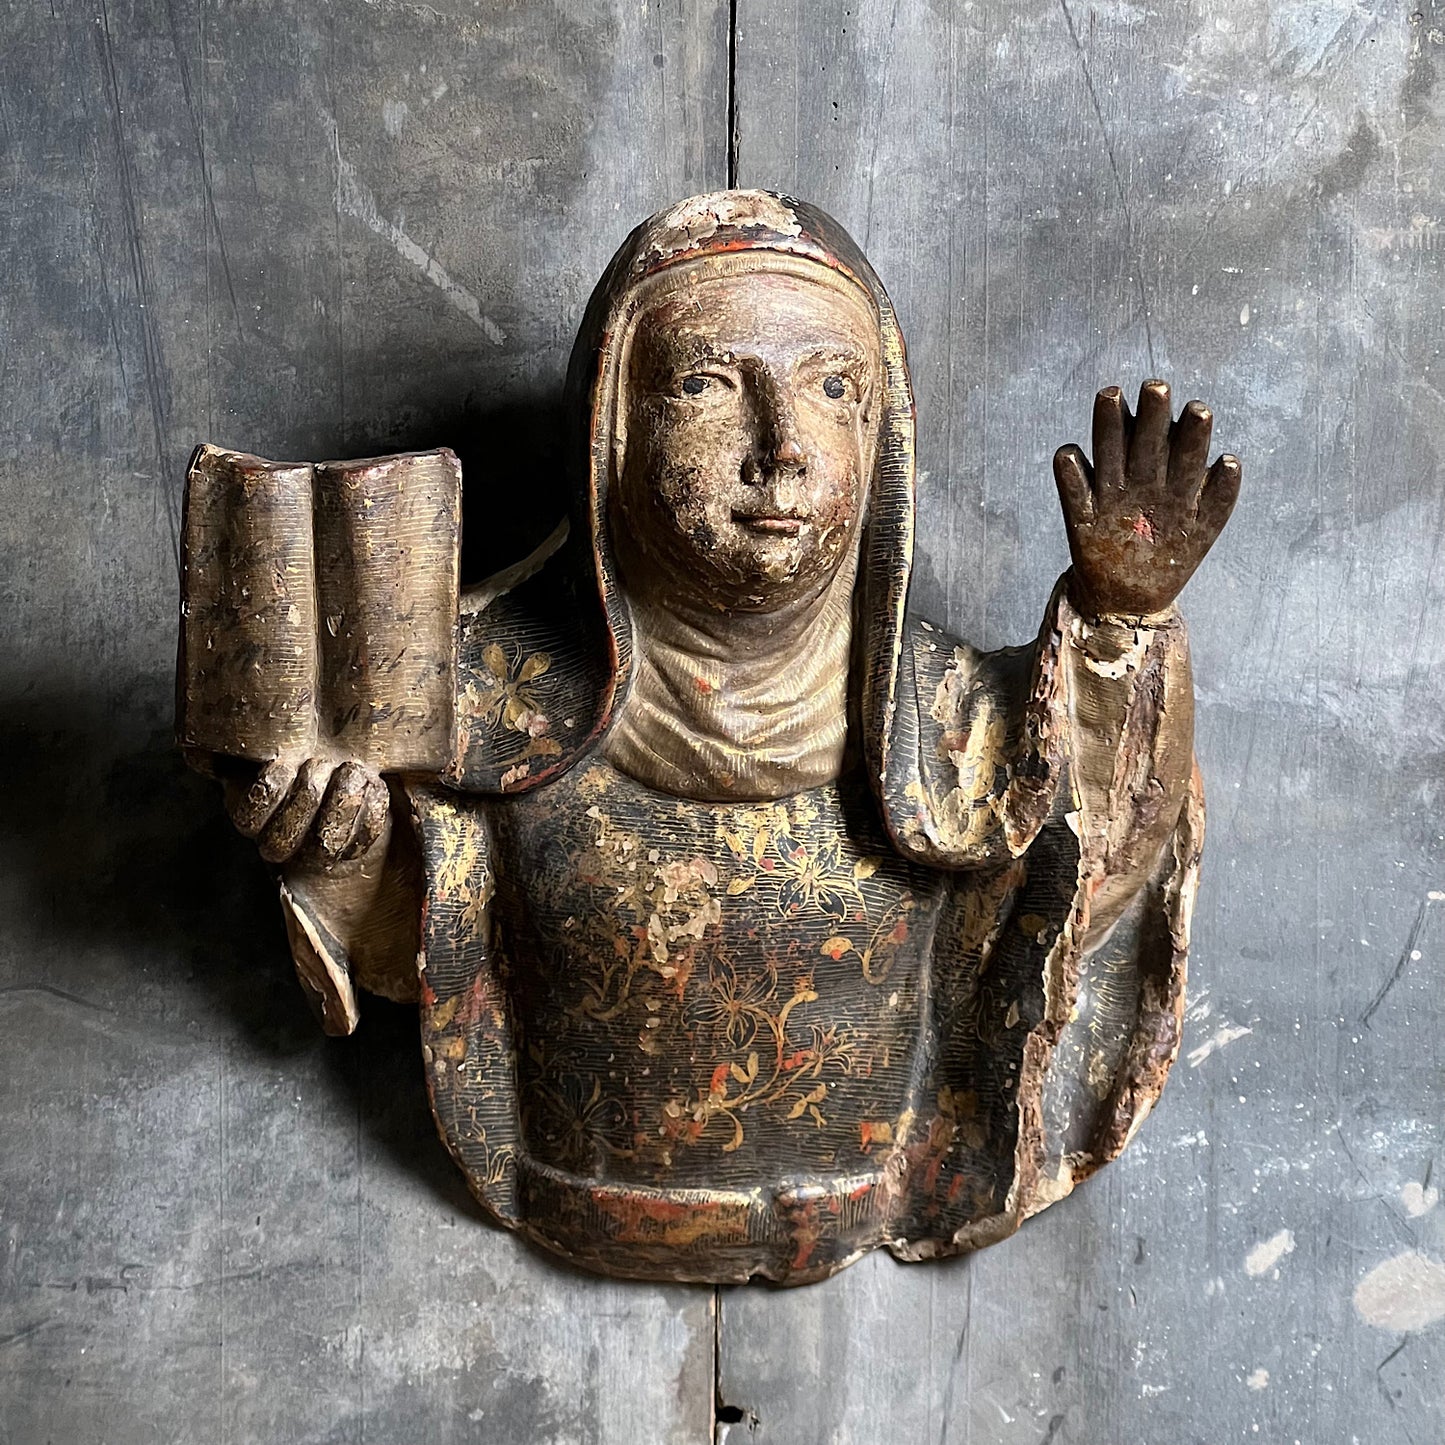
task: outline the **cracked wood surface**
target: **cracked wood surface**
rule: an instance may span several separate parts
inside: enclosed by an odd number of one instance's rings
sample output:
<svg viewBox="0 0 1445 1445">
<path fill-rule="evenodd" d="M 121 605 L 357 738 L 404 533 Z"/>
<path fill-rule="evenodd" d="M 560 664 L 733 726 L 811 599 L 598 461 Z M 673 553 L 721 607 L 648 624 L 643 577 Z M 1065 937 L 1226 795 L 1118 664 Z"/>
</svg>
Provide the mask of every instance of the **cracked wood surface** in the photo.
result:
<svg viewBox="0 0 1445 1445">
<path fill-rule="evenodd" d="M 1445 498 L 1440 156 L 1445 7 L 1216 1 L 1164 12 L 1128 4 L 780 0 L 356 5 L 137 3 L 11 6 L 0 51 L 0 115 L 14 183 L 0 195 L 7 281 L 0 321 L 0 697 L 0 1020 L 0 1436 L 34 1440 L 553 1441 L 1005 1442 L 1427 1441 L 1440 1435 L 1445 1215 L 1433 1163 L 1442 1143 L 1440 968 L 1445 945 L 1440 798 Z M 1196 654 L 1199 748 L 1211 804 L 1183 1060 L 1159 1108 L 1121 1161 L 1006 1243 L 969 1260 L 917 1270 L 878 1256 L 804 1291 L 723 1290 L 716 1334 L 711 1290 L 613 1284 L 560 1270 L 476 1221 L 427 1118 L 412 1014 L 375 1003 L 355 1040 L 321 1039 L 295 986 L 264 872 L 171 748 L 176 530 L 186 458 L 200 437 L 284 457 L 359 456 L 449 443 L 494 510 L 468 519 L 466 577 L 523 554 L 550 530 L 560 369 L 586 292 L 624 232 L 664 201 L 726 183 L 731 150 L 738 184 L 778 186 L 832 210 L 869 252 L 901 312 L 920 400 L 920 610 L 985 646 L 1025 640 L 1066 553 L 1047 462 L 1056 443 L 1083 434 L 1094 387 L 1156 372 L 1211 401 L 1254 483 L 1212 565 L 1183 596 Z"/>
</svg>

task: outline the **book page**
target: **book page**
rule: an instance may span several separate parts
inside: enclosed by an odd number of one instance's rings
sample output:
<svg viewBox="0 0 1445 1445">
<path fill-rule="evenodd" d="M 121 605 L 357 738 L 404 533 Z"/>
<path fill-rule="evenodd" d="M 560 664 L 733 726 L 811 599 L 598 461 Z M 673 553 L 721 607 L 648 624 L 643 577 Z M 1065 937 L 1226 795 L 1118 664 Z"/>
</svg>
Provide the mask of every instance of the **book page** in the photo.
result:
<svg viewBox="0 0 1445 1445">
<path fill-rule="evenodd" d="M 315 468 L 315 548 L 319 650 L 319 728 L 340 751 L 382 770 L 439 772 L 449 765 L 453 748 L 459 583 L 460 465 L 452 451 L 440 450 L 360 461 L 319 463 Z"/>
<path fill-rule="evenodd" d="M 310 753 L 316 744 L 316 618 L 312 513 L 312 471 L 308 465 L 288 465 L 208 446 L 195 453 L 187 478 L 182 561 L 182 618 L 177 690 L 177 730 L 181 746 L 258 761 Z"/>
</svg>

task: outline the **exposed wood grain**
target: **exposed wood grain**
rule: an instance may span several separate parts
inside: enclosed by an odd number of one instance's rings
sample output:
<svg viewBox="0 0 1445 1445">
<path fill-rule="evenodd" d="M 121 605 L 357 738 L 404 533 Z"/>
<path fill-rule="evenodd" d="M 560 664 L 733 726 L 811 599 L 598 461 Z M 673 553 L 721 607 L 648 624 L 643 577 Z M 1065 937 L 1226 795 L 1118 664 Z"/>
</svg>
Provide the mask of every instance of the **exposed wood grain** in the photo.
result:
<svg viewBox="0 0 1445 1445">
<path fill-rule="evenodd" d="M 1210 806 L 1185 1056 L 1155 1115 L 1122 1160 L 1007 1243 L 954 1267 L 905 1268 L 878 1257 L 802 1293 L 724 1292 L 720 1384 L 735 1440 L 1009 1442 L 1336 1440 L 1388 1445 L 1440 1435 L 1441 1334 L 1366 1324 L 1353 1293 L 1372 1269 L 1409 1250 L 1440 1260 L 1445 1228 L 1429 1179 L 1442 1139 L 1440 966 L 1445 949 L 1439 816 L 1445 516 L 1441 203 L 1431 180 L 1441 161 L 1445 9 L 1252 5 L 1226 0 L 1175 10 L 1048 0 L 1015 5 L 738 0 L 738 182 L 780 187 L 831 209 L 864 243 L 900 310 L 919 396 L 922 485 L 917 607 L 989 646 L 1027 639 L 1065 552 L 1047 462 L 1056 444 L 1084 437 L 1093 389 L 1158 374 L 1215 406 L 1218 442 L 1244 457 L 1246 494 L 1224 541 L 1183 597 L 1195 644 L 1199 748 Z"/>
<path fill-rule="evenodd" d="M 354 1041 L 328 1042 L 316 1031 L 290 973 L 275 897 L 250 846 L 231 838 L 211 786 L 185 776 L 171 739 L 178 505 L 189 450 L 206 438 L 288 457 L 355 456 L 449 443 L 462 454 L 470 489 L 472 575 L 549 531 L 555 395 L 584 298 L 616 244 L 642 214 L 726 178 L 726 3 L 503 4 L 98 2 L 10 6 L 0 29 L 4 301 L 0 311 L 0 913 L 0 1437 L 18 1441 L 697 1441 L 709 1432 L 714 1332 L 707 1291 L 628 1288 L 562 1272 L 480 1221 L 440 1147 L 426 1107 L 414 1010 L 370 1004 Z"/>
</svg>

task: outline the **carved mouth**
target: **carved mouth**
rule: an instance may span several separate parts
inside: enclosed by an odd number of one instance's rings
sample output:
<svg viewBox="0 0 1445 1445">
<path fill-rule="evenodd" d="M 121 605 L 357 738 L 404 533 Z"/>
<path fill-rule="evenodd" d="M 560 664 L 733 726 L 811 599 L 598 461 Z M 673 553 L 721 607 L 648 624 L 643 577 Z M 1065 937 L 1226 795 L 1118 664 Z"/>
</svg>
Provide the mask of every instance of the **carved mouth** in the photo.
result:
<svg viewBox="0 0 1445 1445">
<path fill-rule="evenodd" d="M 749 514 L 734 510 L 733 520 L 752 531 L 770 535 L 795 536 L 799 533 L 805 519 L 797 515 L 785 514 Z"/>
</svg>

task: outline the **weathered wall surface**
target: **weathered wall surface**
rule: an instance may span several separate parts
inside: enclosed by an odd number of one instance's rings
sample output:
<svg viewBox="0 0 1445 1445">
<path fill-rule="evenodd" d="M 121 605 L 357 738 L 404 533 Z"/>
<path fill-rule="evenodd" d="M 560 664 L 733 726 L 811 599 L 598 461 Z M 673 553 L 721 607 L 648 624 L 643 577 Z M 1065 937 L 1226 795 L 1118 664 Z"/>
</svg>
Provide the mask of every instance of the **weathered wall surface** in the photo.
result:
<svg viewBox="0 0 1445 1445">
<path fill-rule="evenodd" d="M 177 768 L 170 739 L 179 486 L 192 445 L 204 438 L 277 456 L 349 456 L 449 440 L 461 444 L 474 494 L 501 495 L 501 517 L 471 520 L 481 558 L 514 550 L 546 517 L 554 394 L 585 294 L 633 218 L 726 178 L 727 5 L 650 9 L 632 3 L 446 4 L 125 3 L 9 6 L 0 53 L 0 121 L 4 134 L 0 558 L 0 768 L 4 993 L 0 993 L 0 1438 L 12 1443 L 702 1439 L 710 1432 L 715 1326 L 708 1292 L 627 1288 L 568 1275 L 479 1222 L 427 1116 L 414 1015 L 374 1006 L 354 1049 L 321 1039 L 289 974 L 274 898 L 250 849 L 230 838 L 210 786 Z"/>
<path fill-rule="evenodd" d="M 1445 7 L 1342 3 L 1081 4 L 1078 0 L 857 6 L 845 21 L 823 0 L 741 0 L 738 48 L 739 177 L 811 195 L 854 227 L 892 290 L 909 340 L 921 411 L 923 606 L 991 646 L 1027 638 L 1065 553 L 1048 461 L 1059 441 L 1085 438 L 1092 389 L 1157 373 L 1216 408 L 1218 442 L 1244 457 L 1246 489 L 1227 535 L 1182 599 L 1195 644 L 1199 752 L 1210 809 L 1185 1053 L 1160 1107 L 1122 1160 L 1007 1244 L 953 1269 L 901 1271 L 878 1259 L 797 1297 L 725 1296 L 722 1388 L 761 1417 L 758 1439 L 1217 1445 L 1238 1440 L 1374 1445 L 1441 1439 L 1445 1326 L 1401 1327 L 1445 1316 L 1445 1217 L 1431 1180 L 1444 1135 L 1440 988 L 1445 949 L 1442 698 L 1445 693 L 1445 194 Z"/>
<path fill-rule="evenodd" d="M 0 438 L 0 1438 L 12 1441 L 706 1441 L 714 1430 L 715 1377 L 734 1441 L 1206 1445 L 1252 1440 L 1422 1445 L 1445 1434 L 1445 1221 L 1433 1164 L 1445 1138 L 1440 971 L 1445 954 L 1445 475 L 1444 5 L 1352 0 L 1152 8 L 1114 1 L 554 0 L 13 4 L 0 44 Z M 469 476 L 469 571 L 515 554 L 551 522 L 557 384 L 584 295 L 626 229 L 665 200 L 727 182 L 735 178 L 816 199 L 863 240 L 901 311 L 920 395 L 921 608 L 988 645 L 1027 638 L 1066 555 L 1047 463 L 1055 444 L 1082 436 L 1095 387 L 1159 374 L 1215 406 L 1219 441 L 1245 458 L 1247 492 L 1219 550 L 1187 592 L 1211 812 L 1185 1055 L 1162 1103 L 1125 1158 L 1006 1244 L 956 1265 L 905 1268 L 879 1257 L 802 1292 L 673 1290 L 576 1278 L 478 1223 L 429 1125 L 409 1016 L 374 1006 L 356 1040 L 323 1041 L 304 1009 L 261 867 L 170 751 L 176 517 L 186 456 L 202 438 L 278 456 L 334 456 L 451 443 Z"/>
</svg>

